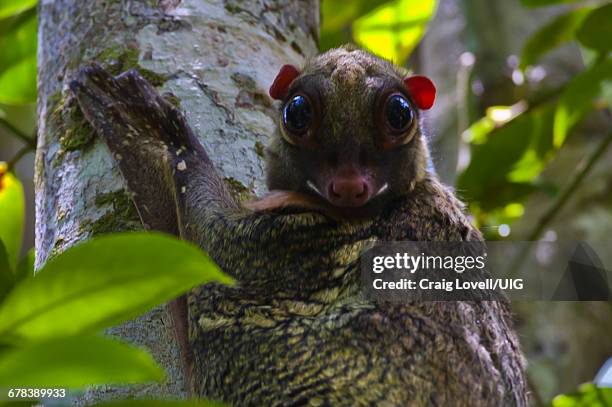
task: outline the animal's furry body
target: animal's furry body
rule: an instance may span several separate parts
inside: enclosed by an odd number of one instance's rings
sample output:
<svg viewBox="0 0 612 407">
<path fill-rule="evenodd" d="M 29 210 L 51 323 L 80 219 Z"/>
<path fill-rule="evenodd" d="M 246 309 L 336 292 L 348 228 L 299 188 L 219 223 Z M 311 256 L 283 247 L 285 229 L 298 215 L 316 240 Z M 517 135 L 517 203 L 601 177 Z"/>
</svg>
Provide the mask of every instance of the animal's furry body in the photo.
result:
<svg viewBox="0 0 612 407">
<path fill-rule="evenodd" d="M 238 284 L 232 287 L 208 283 L 188 295 L 189 333 L 193 386 L 198 395 L 241 405 L 356 405 L 527 406 L 524 365 L 506 302 L 418 302 L 402 304 L 376 303 L 366 300 L 361 292 L 358 259 L 365 242 L 402 240 L 433 241 L 481 240 L 481 235 L 467 220 L 461 202 L 426 169 L 427 149 L 417 124 L 413 140 L 404 147 L 406 156 L 397 158 L 396 168 L 405 172 L 392 181 L 393 193 L 375 202 L 373 211 L 365 216 L 343 218 L 340 212 L 305 192 L 300 175 L 310 170 L 294 163 L 298 152 L 278 136 L 271 147 L 270 184 L 275 188 L 289 184 L 291 192 L 278 192 L 271 198 L 250 204 L 250 210 L 234 201 L 181 114 L 134 71 L 114 78 L 96 66 L 83 69 L 72 87 L 87 118 L 104 138 L 117 159 L 145 226 L 172 233 L 199 244 Z M 354 106 L 346 112 L 365 112 L 366 106 L 350 98 L 357 90 L 364 101 L 370 96 L 367 86 L 376 87 L 380 75 L 401 75 L 391 65 L 361 51 L 340 48 L 309 62 L 304 71 L 327 81 L 323 92 L 334 93 L 334 99 L 326 99 L 326 107 L 334 112 L 342 97 Z M 354 115 L 338 125 L 352 128 L 364 143 L 374 125 L 364 117 L 356 124 Z M 330 126 L 342 116 L 324 117 L 322 126 Z"/>
</svg>

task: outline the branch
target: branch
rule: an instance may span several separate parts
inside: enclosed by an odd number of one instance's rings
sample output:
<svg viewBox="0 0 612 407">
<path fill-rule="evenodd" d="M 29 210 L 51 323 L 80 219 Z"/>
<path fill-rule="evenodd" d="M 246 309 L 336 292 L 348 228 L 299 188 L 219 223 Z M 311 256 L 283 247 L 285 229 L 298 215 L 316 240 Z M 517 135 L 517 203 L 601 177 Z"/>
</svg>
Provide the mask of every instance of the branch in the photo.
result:
<svg viewBox="0 0 612 407">
<path fill-rule="evenodd" d="M 570 182 L 545 213 L 540 218 L 533 230 L 527 237 L 526 241 L 534 241 L 538 239 L 543 231 L 550 223 L 563 207 L 578 188 L 595 164 L 603 155 L 606 150 L 612 142 L 612 132 L 610 132 L 604 138 L 593 152 L 587 157 L 580 162 L 574 175 Z M 527 245 L 516 255 L 507 270 L 506 275 L 510 277 L 516 274 L 527 257 L 532 245 Z"/>
<path fill-rule="evenodd" d="M 10 172 L 19 161 L 24 156 L 28 153 L 35 150 L 36 149 L 29 145 L 27 145 L 23 147 L 11 158 L 11 160 L 7 162 L 7 172 Z"/>
<path fill-rule="evenodd" d="M 35 139 L 27 136 L 27 135 L 18 129 L 4 118 L 0 117 L 0 123 L 6 128 L 15 136 L 20 139 L 29 146 L 33 149 L 37 148 L 36 147 Z"/>
<path fill-rule="evenodd" d="M 601 157 L 612 142 L 612 132 L 609 132 L 604 138 L 590 156 L 581 161 L 572 179 L 568 185 L 539 220 L 535 227 L 528 236 L 527 240 L 532 241 L 536 240 L 551 221 L 563 207 L 569 199 L 578 188 L 586 176 L 595 164 Z"/>
</svg>

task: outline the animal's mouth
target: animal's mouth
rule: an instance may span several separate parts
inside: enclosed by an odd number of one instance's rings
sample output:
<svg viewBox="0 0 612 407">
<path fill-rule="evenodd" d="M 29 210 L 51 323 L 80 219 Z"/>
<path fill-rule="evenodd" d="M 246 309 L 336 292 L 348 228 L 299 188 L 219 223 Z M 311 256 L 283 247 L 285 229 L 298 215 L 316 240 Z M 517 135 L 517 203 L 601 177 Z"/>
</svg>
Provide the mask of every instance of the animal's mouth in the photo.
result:
<svg viewBox="0 0 612 407">
<path fill-rule="evenodd" d="M 388 183 L 385 183 L 373 192 L 372 182 L 362 177 L 355 177 L 353 178 L 332 180 L 324 189 L 319 187 L 311 180 L 307 180 L 306 185 L 310 190 L 333 206 L 340 208 L 360 208 L 366 206 L 372 199 L 377 197 L 384 193 L 389 187 Z"/>
</svg>

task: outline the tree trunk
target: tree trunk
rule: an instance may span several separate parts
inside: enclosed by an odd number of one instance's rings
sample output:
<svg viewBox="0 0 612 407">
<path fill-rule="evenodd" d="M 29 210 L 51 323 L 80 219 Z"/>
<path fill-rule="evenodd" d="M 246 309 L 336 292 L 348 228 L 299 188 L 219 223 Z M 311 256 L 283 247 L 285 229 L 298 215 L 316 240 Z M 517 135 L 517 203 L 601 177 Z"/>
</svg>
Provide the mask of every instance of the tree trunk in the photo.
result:
<svg viewBox="0 0 612 407">
<path fill-rule="evenodd" d="M 95 60 L 115 74 L 135 67 L 174 103 L 179 104 L 203 144 L 234 192 L 239 194 L 260 193 L 263 189 L 262 151 L 273 127 L 274 108 L 266 91 L 281 64 L 288 63 L 300 64 L 304 58 L 315 53 L 319 19 L 318 0 L 285 2 L 277 0 L 254 2 L 235 0 L 217 1 L 213 0 L 105 1 L 46 0 L 40 3 L 38 88 L 39 96 L 38 115 L 39 133 L 35 175 L 36 207 L 36 265 L 38 269 L 49 258 L 78 242 L 100 233 L 140 229 L 139 220 L 108 150 L 85 122 L 67 88 L 77 69 L 88 60 Z M 164 308 L 158 308 L 142 317 L 110 330 L 127 341 L 148 347 L 169 375 L 166 383 L 126 388 L 105 388 L 87 392 L 78 403 L 88 403 L 99 399 L 161 395 L 186 396 L 186 387 L 168 317 Z"/>
<path fill-rule="evenodd" d="M 430 141 L 431 153 L 434 167 L 442 181 L 449 185 L 454 185 L 456 180 L 461 131 L 467 127 L 466 118 L 461 116 L 465 113 L 466 105 L 463 91 L 467 88 L 466 82 L 469 68 L 460 64 L 461 55 L 465 52 L 463 33 L 465 26 L 464 17 L 455 0 L 440 0 L 435 16 L 431 22 L 424 38 L 417 50 L 418 71 L 430 76 L 436 85 L 437 90 L 436 99 L 436 107 L 430 111 L 426 117 L 426 128 Z"/>
</svg>

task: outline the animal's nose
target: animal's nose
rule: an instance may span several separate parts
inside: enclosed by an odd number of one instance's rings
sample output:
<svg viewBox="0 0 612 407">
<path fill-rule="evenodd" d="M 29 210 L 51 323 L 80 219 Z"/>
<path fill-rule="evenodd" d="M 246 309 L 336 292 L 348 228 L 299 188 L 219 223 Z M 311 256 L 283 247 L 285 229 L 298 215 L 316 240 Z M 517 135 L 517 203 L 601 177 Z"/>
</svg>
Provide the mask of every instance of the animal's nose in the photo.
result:
<svg viewBox="0 0 612 407">
<path fill-rule="evenodd" d="M 350 177 L 335 178 L 331 181 L 328 187 L 328 197 L 331 203 L 337 206 L 356 207 L 364 205 L 371 197 L 371 190 L 363 176 L 354 176 Z"/>
</svg>

